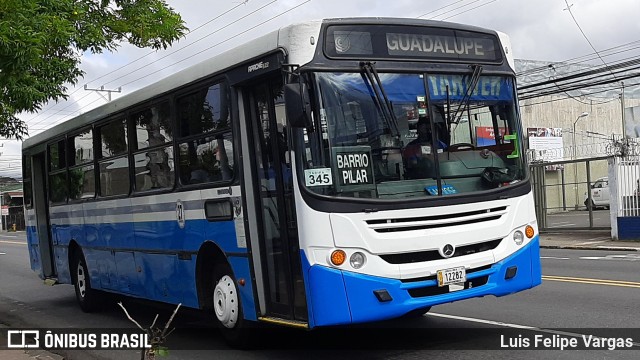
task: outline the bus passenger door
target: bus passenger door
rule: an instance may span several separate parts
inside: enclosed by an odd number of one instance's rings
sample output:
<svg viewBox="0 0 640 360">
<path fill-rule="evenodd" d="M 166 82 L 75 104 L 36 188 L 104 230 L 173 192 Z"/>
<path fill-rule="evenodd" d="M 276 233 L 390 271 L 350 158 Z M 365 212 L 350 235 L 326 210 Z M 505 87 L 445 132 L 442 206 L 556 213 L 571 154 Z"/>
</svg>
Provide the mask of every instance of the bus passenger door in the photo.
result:
<svg viewBox="0 0 640 360">
<path fill-rule="evenodd" d="M 299 322 L 307 322 L 307 314 L 306 299 L 301 270 L 299 245 L 293 193 L 292 171 L 287 139 L 285 111 L 282 95 L 283 87 L 281 77 L 277 76 L 246 87 L 247 91 L 243 94 L 248 130 L 248 148 L 251 153 L 248 157 L 252 158 L 252 177 L 245 176 L 245 181 L 251 181 L 254 192 L 246 195 L 255 198 L 256 220 L 249 226 L 258 229 L 259 249 L 252 248 L 253 252 L 260 251 L 261 270 L 255 269 L 257 278 L 262 273 L 267 316 Z"/>
<path fill-rule="evenodd" d="M 39 276 L 44 279 L 55 277 L 56 273 L 53 257 L 53 246 L 49 221 L 48 194 L 45 151 L 32 156 L 32 185 L 33 207 L 35 215 L 35 233 L 32 232 L 33 238 L 28 238 L 29 248 L 32 263 L 31 265 L 34 270 L 39 266 L 33 262 L 39 261 L 40 269 Z"/>
</svg>

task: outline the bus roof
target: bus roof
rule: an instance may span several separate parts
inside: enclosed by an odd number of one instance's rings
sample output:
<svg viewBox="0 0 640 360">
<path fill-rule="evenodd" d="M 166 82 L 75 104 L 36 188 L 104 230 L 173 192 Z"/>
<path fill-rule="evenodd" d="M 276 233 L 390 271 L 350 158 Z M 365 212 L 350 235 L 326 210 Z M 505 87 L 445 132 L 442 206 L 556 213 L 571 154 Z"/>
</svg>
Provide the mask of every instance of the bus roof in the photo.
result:
<svg viewBox="0 0 640 360">
<path fill-rule="evenodd" d="M 214 74 L 234 67 L 244 62 L 280 48 L 288 49 L 295 46 L 297 52 L 289 54 L 288 62 L 302 65 L 312 60 L 316 47 L 315 43 L 308 41 L 311 36 L 318 40 L 321 24 L 386 24 L 441 27 L 470 31 L 496 34 L 495 31 L 462 24 L 430 20 L 399 18 L 358 17 L 354 18 L 336 18 L 308 21 L 304 23 L 290 25 L 279 29 L 189 67 L 165 78 L 62 123 L 26 139 L 21 146 L 26 149 L 62 135 L 72 130 L 81 128 L 92 123 L 97 120 L 104 119 L 121 112 L 132 106 L 161 95 L 177 88 L 202 80 Z"/>
</svg>

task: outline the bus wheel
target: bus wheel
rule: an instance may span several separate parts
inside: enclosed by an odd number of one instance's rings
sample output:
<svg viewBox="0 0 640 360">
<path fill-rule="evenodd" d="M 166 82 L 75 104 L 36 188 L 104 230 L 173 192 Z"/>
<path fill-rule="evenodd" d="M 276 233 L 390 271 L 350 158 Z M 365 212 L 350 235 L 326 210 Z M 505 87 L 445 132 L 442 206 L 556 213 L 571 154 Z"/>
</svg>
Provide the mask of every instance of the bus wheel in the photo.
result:
<svg viewBox="0 0 640 360">
<path fill-rule="evenodd" d="M 82 250 L 77 250 L 74 259 L 73 277 L 76 297 L 79 305 L 83 312 L 93 312 L 99 309 L 100 305 L 99 300 L 99 292 L 91 288 L 90 278 Z"/>
<path fill-rule="evenodd" d="M 415 318 L 419 318 L 426 314 L 430 311 L 431 307 L 429 306 L 430 307 L 416 309 L 409 312 L 402 316 L 403 318 L 408 319 Z"/>
<path fill-rule="evenodd" d="M 244 321 L 240 298 L 237 288 L 235 279 L 229 266 L 225 264 L 216 266 L 214 273 L 213 308 L 213 312 L 217 322 L 218 327 L 221 331 L 226 341 L 232 345 L 237 346 L 242 346 L 246 337 L 246 329 L 244 329 Z"/>
</svg>

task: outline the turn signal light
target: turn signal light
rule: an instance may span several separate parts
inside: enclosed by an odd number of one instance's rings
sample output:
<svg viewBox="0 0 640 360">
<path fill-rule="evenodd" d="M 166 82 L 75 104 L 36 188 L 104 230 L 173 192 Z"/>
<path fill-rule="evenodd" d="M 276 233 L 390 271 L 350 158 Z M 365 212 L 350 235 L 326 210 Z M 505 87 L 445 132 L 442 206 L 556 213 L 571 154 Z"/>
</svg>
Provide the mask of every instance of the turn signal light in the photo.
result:
<svg viewBox="0 0 640 360">
<path fill-rule="evenodd" d="M 525 229 L 525 234 L 529 239 L 533 238 L 534 234 L 534 230 L 532 226 L 528 225 L 527 225 Z"/>
<path fill-rule="evenodd" d="M 343 264 L 345 262 L 346 258 L 346 253 L 342 250 L 336 250 L 332 252 L 331 257 L 331 261 L 333 265 L 339 266 Z"/>
</svg>

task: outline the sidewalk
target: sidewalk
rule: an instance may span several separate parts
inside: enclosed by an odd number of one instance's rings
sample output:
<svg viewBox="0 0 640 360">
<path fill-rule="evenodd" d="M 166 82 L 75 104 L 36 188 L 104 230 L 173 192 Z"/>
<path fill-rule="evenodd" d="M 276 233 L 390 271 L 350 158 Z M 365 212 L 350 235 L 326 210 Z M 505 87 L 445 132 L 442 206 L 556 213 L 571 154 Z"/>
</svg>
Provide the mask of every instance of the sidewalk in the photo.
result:
<svg viewBox="0 0 640 360">
<path fill-rule="evenodd" d="M 613 241 L 609 230 L 583 230 L 579 231 L 567 231 L 543 233 L 540 236 L 540 248 L 563 249 L 607 250 L 630 251 L 640 251 L 640 241 Z"/>
</svg>

